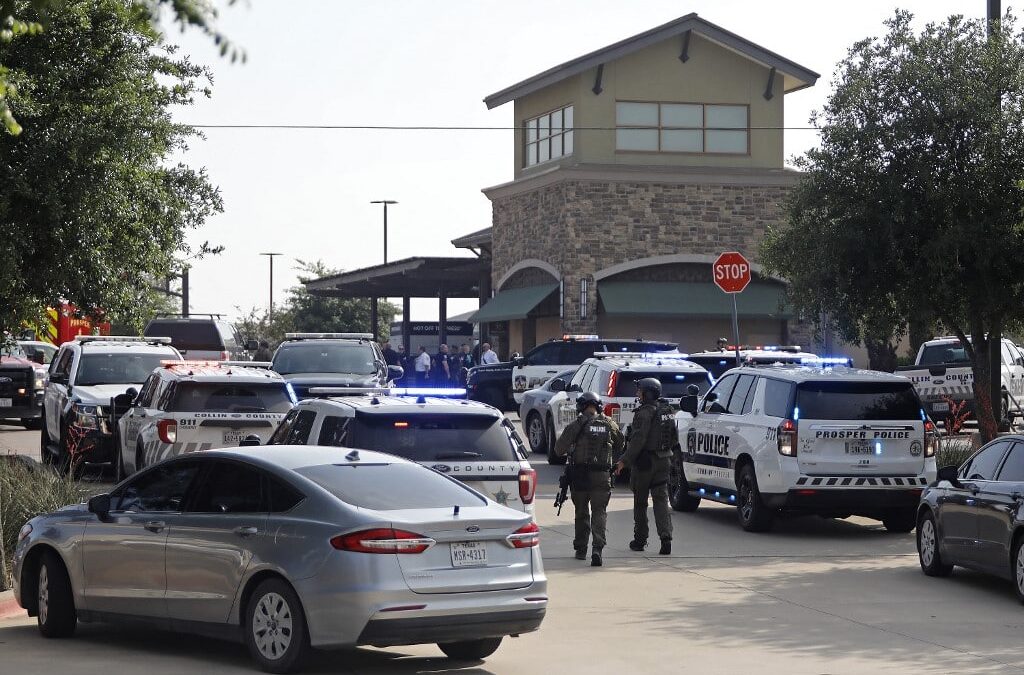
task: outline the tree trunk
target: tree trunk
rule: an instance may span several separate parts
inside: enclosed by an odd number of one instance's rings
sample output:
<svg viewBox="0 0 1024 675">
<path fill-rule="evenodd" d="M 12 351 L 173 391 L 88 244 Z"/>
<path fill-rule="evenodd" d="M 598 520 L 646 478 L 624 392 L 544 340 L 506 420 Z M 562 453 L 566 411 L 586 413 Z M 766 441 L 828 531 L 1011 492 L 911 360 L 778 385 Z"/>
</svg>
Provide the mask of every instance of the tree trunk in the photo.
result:
<svg viewBox="0 0 1024 675">
<path fill-rule="evenodd" d="M 886 372 L 894 372 L 897 367 L 897 356 L 895 346 L 887 340 L 883 340 L 865 339 L 864 343 L 868 353 L 870 369 Z"/>
<path fill-rule="evenodd" d="M 992 340 L 986 335 L 983 322 L 979 319 L 972 321 L 972 339 L 968 347 L 974 377 L 973 386 L 975 401 L 975 412 L 983 442 L 988 442 L 997 436 L 999 425 L 994 407 L 999 405 L 999 396 L 993 397 L 993 373 L 990 346 L 995 345 L 997 360 L 999 356 L 1000 340 Z M 995 387 L 999 384 L 998 367 L 995 373 Z M 965 335 L 960 335 L 961 341 L 965 341 Z"/>
<path fill-rule="evenodd" d="M 911 317 L 908 323 L 908 332 L 909 350 L 911 358 L 915 358 L 922 344 L 926 341 L 935 338 L 936 322 L 932 316 L 915 316 Z"/>
</svg>

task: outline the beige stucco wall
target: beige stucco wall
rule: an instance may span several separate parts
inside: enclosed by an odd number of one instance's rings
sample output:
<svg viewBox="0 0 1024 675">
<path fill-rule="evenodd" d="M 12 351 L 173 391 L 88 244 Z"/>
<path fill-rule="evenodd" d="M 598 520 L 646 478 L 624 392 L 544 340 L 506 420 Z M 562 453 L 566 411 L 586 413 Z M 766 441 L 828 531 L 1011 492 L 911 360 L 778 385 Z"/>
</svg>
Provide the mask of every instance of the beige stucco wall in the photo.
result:
<svg viewBox="0 0 1024 675">
<path fill-rule="evenodd" d="M 670 39 L 606 64 L 604 68 L 601 95 L 592 94 L 597 68 L 563 81 L 515 101 L 515 178 L 546 170 L 560 164 L 616 164 L 767 168 L 781 168 L 783 164 L 783 92 L 781 75 L 776 77 L 771 101 L 763 97 L 770 69 L 695 34 L 691 37 L 688 62 L 680 62 L 681 39 Z M 616 152 L 614 129 L 616 123 L 615 104 L 617 100 L 705 103 L 745 104 L 750 106 L 750 127 L 776 127 L 771 129 L 750 129 L 750 155 Z M 523 121 L 569 104 L 574 104 L 574 125 L 585 129 L 574 131 L 574 155 L 523 169 Z"/>
</svg>

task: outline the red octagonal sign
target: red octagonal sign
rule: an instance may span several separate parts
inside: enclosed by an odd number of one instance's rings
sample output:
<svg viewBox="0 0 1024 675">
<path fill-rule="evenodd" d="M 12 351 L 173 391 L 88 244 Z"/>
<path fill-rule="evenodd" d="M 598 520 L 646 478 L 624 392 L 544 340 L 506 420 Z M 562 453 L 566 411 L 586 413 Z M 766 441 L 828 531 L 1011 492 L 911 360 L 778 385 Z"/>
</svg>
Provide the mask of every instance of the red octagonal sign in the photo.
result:
<svg viewBox="0 0 1024 675">
<path fill-rule="evenodd" d="M 713 264 L 713 279 L 715 284 L 726 293 L 741 293 L 751 281 L 751 275 L 750 264 L 741 253 L 734 251 L 722 253 Z"/>
</svg>

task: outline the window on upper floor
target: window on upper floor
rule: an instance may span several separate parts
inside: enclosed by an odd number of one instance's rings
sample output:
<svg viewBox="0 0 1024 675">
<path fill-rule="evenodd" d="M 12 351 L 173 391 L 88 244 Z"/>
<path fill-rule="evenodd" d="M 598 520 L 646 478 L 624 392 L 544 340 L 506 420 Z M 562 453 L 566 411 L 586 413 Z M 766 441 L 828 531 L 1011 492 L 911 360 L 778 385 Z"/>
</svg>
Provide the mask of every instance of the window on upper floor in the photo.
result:
<svg viewBox="0 0 1024 675">
<path fill-rule="evenodd" d="M 570 105 L 528 120 L 524 123 L 525 157 L 524 165 L 528 167 L 572 154 L 574 141 L 573 126 L 573 106 Z"/>
<path fill-rule="evenodd" d="M 745 155 L 749 153 L 749 106 L 743 105 L 617 101 L 616 106 L 616 149 L 621 151 L 732 154 Z"/>
</svg>

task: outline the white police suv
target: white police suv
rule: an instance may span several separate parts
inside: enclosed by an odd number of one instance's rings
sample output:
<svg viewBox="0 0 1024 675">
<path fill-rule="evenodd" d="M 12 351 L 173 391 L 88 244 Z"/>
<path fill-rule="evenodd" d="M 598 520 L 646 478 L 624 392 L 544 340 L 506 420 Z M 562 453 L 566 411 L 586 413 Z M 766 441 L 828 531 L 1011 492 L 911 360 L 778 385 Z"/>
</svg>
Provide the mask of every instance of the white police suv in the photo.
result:
<svg viewBox="0 0 1024 675">
<path fill-rule="evenodd" d="M 549 406 L 552 412 L 552 438 L 557 439 L 568 425 L 578 417 L 576 401 L 583 392 L 593 392 L 601 397 L 604 414 L 616 421 L 624 434 L 628 433 L 637 404 L 636 381 L 646 378 L 656 378 L 662 383 L 662 396 L 675 402 L 686 393 L 689 385 L 696 385 L 702 395 L 711 388 L 712 380 L 706 369 L 687 360 L 685 354 L 638 352 L 599 352 L 584 362 L 567 383 L 552 385 L 558 392 L 550 399 Z M 553 455 L 553 441 L 547 445 L 549 463 L 564 463 L 566 458 Z"/>
<path fill-rule="evenodd" d="M 151 373 L 136 395 L 131 390 L 123 403 L 127 408 L 117 421 L 118 452 L 116 459 L 117 480 L 164 459 L 195 451 L 236 446 L 251 435 L 266 441 L 297 400 L 289 384 L 278 374 L 264 368 L 249 367 L 252 362 L 166 361 Z"/>
<path fill-rule="evenodd" d="M 443 395 L 465 395 L 465 390 L 398 389 L 361 392 L 357 389 L 312 388 L 308 394 L 325 398 L 304 399 L 287 415 L 267 444 L 338 446 L 387 452 L 422 464 L 462 482 L 496 502 L 532 514 L 537 475 L 527 460 L 527 451 L 515 428 L 497 409 L 479 402 L 449 398 Z"/>
<path fill-rule="evenodd" d="M 922 490 L 935 479 L 937 436 L 909 379 L 889 374 L 863 370 L 801 366 L 740 367 L 727 372 L 698 404 L 697 397 L 683 397 L 676 419 L 680 448 L 674 459 L 669 497 L 676 511 L 695 511 L 703 498 L 736 506 L 740 526 L 749 531 L 766 531 L 778 514 L 812 514 L 841 518 L 856 515 L 879 519 L 889 531 L 908 532 L 915 526 L 915 513 Z"/>
</svg>

